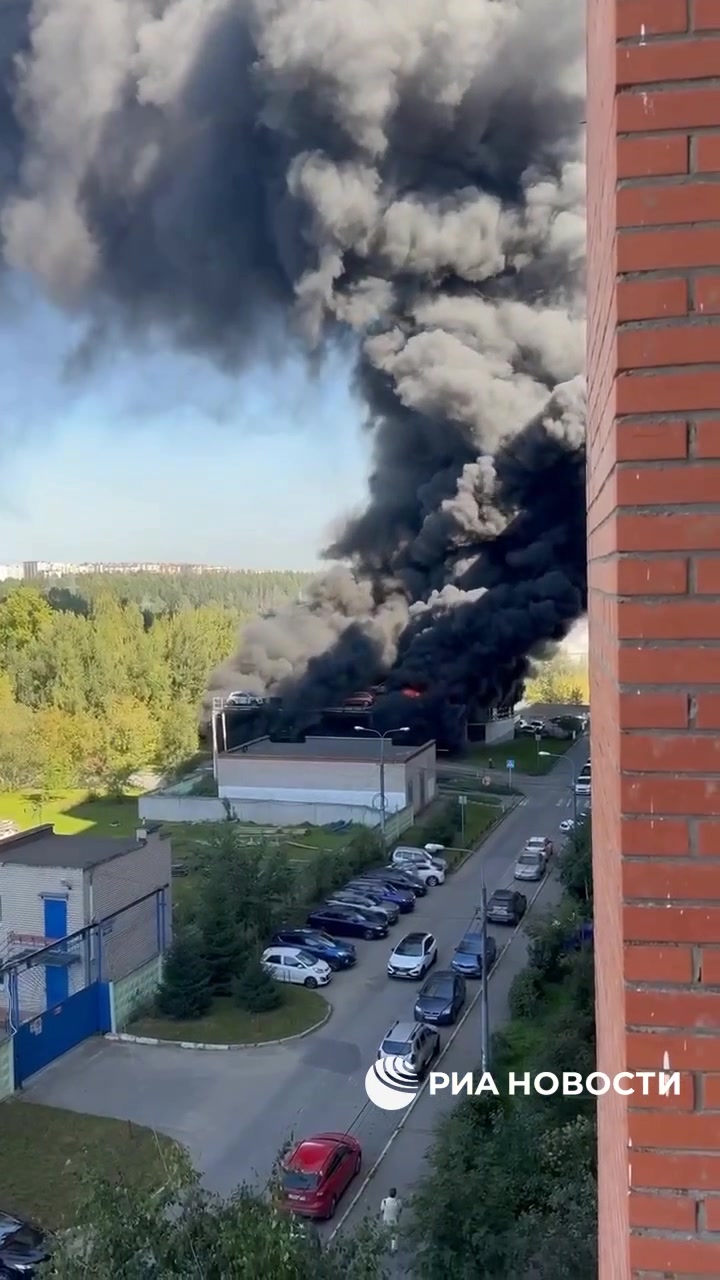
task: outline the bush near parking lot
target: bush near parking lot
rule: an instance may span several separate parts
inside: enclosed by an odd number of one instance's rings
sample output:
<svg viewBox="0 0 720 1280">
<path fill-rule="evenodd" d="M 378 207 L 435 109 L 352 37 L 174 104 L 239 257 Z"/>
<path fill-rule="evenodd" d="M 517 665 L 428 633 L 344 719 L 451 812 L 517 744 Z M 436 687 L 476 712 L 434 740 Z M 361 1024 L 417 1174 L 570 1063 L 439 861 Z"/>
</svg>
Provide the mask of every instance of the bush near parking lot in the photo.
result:
<svg viewBox="0 0 720 1280">
<path fill-rule="evenodd" d="M 597 1205 L 595 1105 L 593 1097 L 492 1096 L 486 1094 L 462 1100 L 440 1126 L 429 1173 L 414 1198 L 410 1231 L 414 1252 L 414 1275 L 420 1280 L 435 1280 L 439 1275 L 482 1276 L 489 1280 L 505 1280 L 511 1275 L 543 1280 L 589 1280 L 597 1275 Z M 561 859 L 562 877 L 571 873 L 574 884 L 590 885 L 589 899 L 566 894 L 559 910 L 533 928 L 529 968 L 515 979 L 511 993 L 512 1021 L 492 1039 L 491 1067 L 499 1088 L 510 1070 L 518 1074 L 573 1070 L 587 1076 L 595 1068 L 593 955 L 591 947 L 580 947 L 578 927 L 592 910 L 590 829 L 580 830 Z"/>
</svg>

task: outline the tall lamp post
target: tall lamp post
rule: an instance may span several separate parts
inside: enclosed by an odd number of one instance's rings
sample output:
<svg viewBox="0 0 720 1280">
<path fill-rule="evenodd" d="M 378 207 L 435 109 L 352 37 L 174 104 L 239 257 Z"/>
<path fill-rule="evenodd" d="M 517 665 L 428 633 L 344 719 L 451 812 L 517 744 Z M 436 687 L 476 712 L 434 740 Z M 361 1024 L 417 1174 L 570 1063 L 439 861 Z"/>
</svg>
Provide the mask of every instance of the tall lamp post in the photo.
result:
<svg viewBox="0 0 720 1280">
<path fill-rule="evenodd" d="M 568 766 L 572 773 L 573 781 L 572 786 L 573 808 L 573 829 L 577 829 L 577 818 L 578 814 L 577 799 L 577 772 L 572 761 L 563 756 L 557 756 L 553 753 L 546 751 L 540 751 L 539 755 L 545 757 L 551 757 Z"/>
<path fill-rule="evenodd" d="M 385 742 L 387 738 L 399 733 L 409 732 L 409 726 L 404 726 L 383 732 L 363 726 L 355 725 L 354 730 L 359 732 L 377 736 L 380 742 L 380 758 L 379 762 L 380 778 L 381 824 L 381 834 L 384 847 L 385 845 L 386 817 L 385 770 Z"/>
</svg>

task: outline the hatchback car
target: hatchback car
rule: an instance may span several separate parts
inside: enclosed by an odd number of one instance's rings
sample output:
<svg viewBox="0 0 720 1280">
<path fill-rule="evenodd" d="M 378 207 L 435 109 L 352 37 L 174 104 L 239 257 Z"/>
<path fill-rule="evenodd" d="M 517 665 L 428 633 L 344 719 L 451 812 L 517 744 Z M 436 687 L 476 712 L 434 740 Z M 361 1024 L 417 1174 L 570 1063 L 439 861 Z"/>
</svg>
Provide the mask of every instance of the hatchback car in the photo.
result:
<svg viewBox="0 0 720 1280">
<path fill-rule="evenodd" d="M 335 890 L 328 898 L 327 902 L 332 905 L 346 905 L 376 912 L 390 924 L 395 924 L 399 918 L 399 910 L 395 905 L 385 902 L 378 896 L 372 895 L 370 891 L 364 894 L 361 890 L 343 889 Z"/>
<path fill-rule="evenodd" d="M 552 840 L 546 836 L 532 836 L 525 842 L 524 851 L 531 852 L 542 852 L 545 856 L 547 861 L 554 851 L 554 846 Z"/>
<path fill-rule="evenodd" d="M 43 1263 L 48 1261 L 50 1256 L 45 1237 L 39 1229 L 9 1213 L 0 1210 L 0 1276 L 33 1276 Z"/>
<path fill-rule="evenodd" d="M 357 1138 L 345 1133 L 328 1132 L 302 1140 L 295 1145 L 283 1160 L 281 1171 L 281 1188 L 285 1205 L 295 1213 L 311 1218 L 330 1219 L 334 1216 L 338 1203 L 352 1181 L 360 1172 L 362 1164 L 362 1150 Z"/>
<path fill-rule="evenodd" d="M 438 852 L 439 846 L 433 844 L 430 848 L 424 847 L 406 846 L 400 845 L 395 848 L 391 857 L 392 864 L 400 867 L 405 866 L 412 870 L 416 867 L 438 867 L 445 872 L 447 868 L 447 861 Z"/>
<path fill-rule="evenodd" d="M 451 1025 L 455 1023 L 466 1001 L 466 987 L 464 978 L 451 971 L 436 971 L 424 984 L 415 1002 L 414 1015 L 419 1022 L 436 1025 Z"/>
<path fill-rule="evenodd" d="M 527 899 L 522 893 L 508 889 L 502 889 L 494 892 L 487 905 L 487 919 L 493 923 L 513 925 L 519 924 L 527 910 Z"/>
<path fill-rule="evenodd" d="M 539 851 L 530 851 L 526 850 L 519 856 L 514 869 L 514 879 L 525 881 L 540 881 L 544 875 L 546 870 L 545 855 Z"/>
<path fill-rule="evenodd" d="M 298 947 L 325 962 L 335 971 L 352 967 L 357 963 L 357 951 L 351 943 L 343 943 L 320 931 L 310 929 L 301 928 L 276 931 L 271 940 L 271 945 L 287 947 Z"/>
<path fill-rule="evenodd" d="M 390 930 L 387 921 L 373 920 L 355 908 L 325 904 L 308 914 L 307 922 L 310 927 L 332 935 L 358 937 L 364 938 L 368 940 L 385 938 Z"/>
<path fill-rule="evenodd" d="M 379 868 L 372 868 L 364 873 L 365 878 L 378 878 L 395 887 L 406 891 L 411 890 L 416 897 L 426 896 L 428 891 L 427 887 L 421 878 L 408 868 L 401 869 L 389 864 Z"/>
<path fill-rule="evenodd" d="M 358 876 L 345 886 L 348 890 L 367 891 L 378 897 L 383 905 L 387 903 L 397 907 L 400 913 L 404 914 L 412 912 L 415 908 L 416 898 L 414 892 L 408 888 L 400 889 L 376 877 L 369 876 L 365 878 Z"/>
<path fill-rule="evenodd" d="M 424 1023 L 398 1021 L 389 1030 L 378 1049 L 377 1058 L 396 1057 L 404 1059 L 409 1069 L 421 1079 L 440 1052 L 440 1037 L 438 1031 Z"/>
<path fill-rule="evenodd" d="M 497 944 L 495 938 L 491 935 L 487 935 L 484 939 L 482 931 L 469 931 L 465 935 L 456 949 L 450 966 L 454 972 L 466 978 L 480 978 L 483 973 L 483 965 L 486 964 L 489 972 L 497 958 Z"/>
<path fill-rule="evenodd" d="M 328 963 L 299 948 L 277 946 L 266 949 L 262 956 L 262 965 L 276 980 L 312 988 L 328 985 L 332 976 L 332 971 Z"/>
<path fill-rule="evenodd" d="M 390 977 L 413 979 L 423 978 L 430 968 L 437 960 L 437 944 L 433 934 L 416 932 L 406 935 L 396 946 L 391 953 L 388 961 L 387 972 Z"/>
<path fill-rule="evenodd" d="M 396 850 L 392 857 L 393 865 L 401 870 L 406 869 L 419 878 L 427 887 L 435 887 L 445 882 L 445 869 L 440 863 L 429 858 L 427 862 L 419 862 L 407 859 L 401 851 Z"/>
</svg>

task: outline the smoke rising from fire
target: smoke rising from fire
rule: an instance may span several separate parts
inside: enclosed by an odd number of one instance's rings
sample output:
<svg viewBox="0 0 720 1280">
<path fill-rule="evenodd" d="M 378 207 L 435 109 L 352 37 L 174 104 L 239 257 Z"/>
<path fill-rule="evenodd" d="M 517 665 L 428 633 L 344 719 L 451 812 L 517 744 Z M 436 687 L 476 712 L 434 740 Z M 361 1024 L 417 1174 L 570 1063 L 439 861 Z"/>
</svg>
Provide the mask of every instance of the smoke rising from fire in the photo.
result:
<svg viewBox="0 0 720 1280">
<path fill-rule="evenodd" d="M 320 357 L 330 344 L 350 342 L 374 453 L 366 510 L 349 521 L 328 555 L 345 563 L 312 587 L 306 600 L 246 627 L 237 652 L 213 677 L 212 688 L 279 689 L 295 718 L 388 674 L 390 689 L 413 683 L 441 699 L 504 698 L 521 682 L 529 652 L 563 635 L 585 604 L 583 321 L 584 203 L 582 6 L 573 0 L 416 0 L 405 6 L 367 0 L 16 0 L 0 20 L 0 241 L 5 269 L 29 274 L 53 302 L 88 320 L 88 347 L 155 334 L 237 371 L 291 346 Z"/>
</svg>

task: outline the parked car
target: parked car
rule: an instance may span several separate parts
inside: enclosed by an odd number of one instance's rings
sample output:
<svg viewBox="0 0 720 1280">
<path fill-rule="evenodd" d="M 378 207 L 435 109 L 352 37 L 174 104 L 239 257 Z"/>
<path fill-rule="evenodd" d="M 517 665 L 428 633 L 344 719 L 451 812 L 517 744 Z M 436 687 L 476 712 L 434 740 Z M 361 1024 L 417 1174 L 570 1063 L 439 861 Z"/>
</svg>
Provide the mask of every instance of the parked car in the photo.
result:
<svg viewBox="0 0 720 1280">
<path fill-rule="evenodd" d="M 445 869 L 440 863 L 429 858 L 427 862 L 419 862 L 406 858 L 402 852 L 396 850 L 392 857 L 392 865 L 401 870 L 406 869 L 423 881 L 426 886 L 434 887 L 445 882 Z"/>
<path fill-rule="evenodd" d="M 341 889 L 332 893 L 326 901 L 331 905 L 346 905 L 375 913 L 381 916 L 390 924 L 395 924 L 399 918 L 399 909 L 391 903 L 383 902 L 379 896 L 363 893 L 359 890 Z"/>
<path fill-rule="evenodd" d="M 301 928 L 276 931 L 271 940 L 271 945 L 277 946 L 298 947 L 326 963 L 335 971 L 352 967 L 356 964 L 357 958 L 356 948 L 351 944 L 340 942 L 326 934 L 316 930 Z"/>
<path fill-rule="evenodd" d="M 382 904 L 388 903 L 398 907 L 399 913 L 409 913 L 415 909 L 416 897 L 411 889 L 400 889 L 376 877 L 362 878 L 358 877 L 347 884 L 346 889 L 355 890 L 361 892 L 366 891 L 378 896 Z"/>
<path fill-rule="evenodd" d="M 388 976 L 409 979 L 423 978 L 429 969 L 437 960 L 437 941 L 431 933 L 414 932 L 406 935 L 393 949 L 388 960 L 387 970 Z"/>
<path fill-rule="evenodd" d="M 572 832 L 575 827 L 575 823 L 573 819 L 568 818 L 561 821 L 559 829 L 562 833 L 567 834 Z"/>
<path fill-rule="evenodd" d="M 364 878 L 380 879 L 396 888 L 412 891 L 415 897 L 422 897 L 427 895 L 427 887 L 421 879 L 408 869 L 402 869 L 395 867 L 390 864 L 379 868 L 371 868 L 364 873 Z"/>
<path fill-rule="evenodd" d="M 532 851 L 525 850 L 519 857 L 514 867 L 514 879 L 525 881 L 540 881 L 544 875 L 546 870 L 546 862 L 544 853 L 536 850 Z"/>
<path fill-rule="evenodd" d="M 396 866 L 405 867 L 412 870 L 418 867 L 439 867 L 443 872 L 447 872 L 447 860 L 441 857 L 437 851 L 441 847 L 433 845 L 431 849 L 408 846 L 399 846 L 395 848 L 391 857 L 391 863 Z"/>
<path fill-rule="evenodd" d="M 282 1162 L 281 1177 L 282 1194 L 285 1205 L 295 1213 L 315 1219 L 332 1219 L 339 1202 L 350 1184 L 360 1174 L 362 1163 L 362 1148 L 357 1139 L 350 1134 L 330 1132 L 303 1139 L 294 1146 Z"/>
<path fill-rule="evenodd" d="M 575 789 L 575 794 L 578 796 L 585 796 L 589 797 L 591 794 L 591 782 L 589 778 L 587 779 L 580 779 L 576 782 Z"/>
<path fill-rule="evenodd" d="M 369 940 L 386 938 L 389 931 L 388 922 L 372 921 L 356 908 L 329 905 L 325 904 L 310 913 L 307 919 L 308 926 L 333 935 L 359 937 Z"/>
<path fill-rule="evenodd" d="M 438 1031 L 420 1022 L 398 1021 L 388 1031 L 377 1052 L 377 1058 L 398 1057 L 405 1059 L 410 1070 L 422 1078 L 438 1055 L 440 1050 L 440 1037 Z"/>
<path fill-rule="evenodd" d="M 527 899 L 522 893 L 508 889 L 500 889 L 493 893 L 487 905 L 487 919 L 491 922 L 501 924 L 516 925 L 520 923 L 527 909 Z"/>
<path fill-rule="evenodd" d="M 525 842 L 524 851 L 529 852 L 542 852 L 545 856 L 546 860 L 550 858 L 554 851 L 554 845 L 552 840 L 546 836 L 532 836 Z"/>
<path fill-rule="evenodd" d="M 263 696 L 243 691 L 236 691 L 228 694 L 225 705 L 232 706 L 258 707 L 265 704 L 266 700 Z"/>
<path fill-rule="evenodd" d="M 263 966 L 276 980 L 312 988 L 328 985 L 332 976 L 332 971 L 328 963 L 300 948 L 275 946 L 266 949 L 261 957 Z"/>
<path fill-rule="evenodd" d="M 414 1008 L 415 1018 L 420 1022 L 437 1025 L 450 1025 L 455 1023 L 466 1001 L 466 987 L 464 978 L 453 971 L 437 971 L 427 979 L 417 997 Z"/>
<path fill-rule="evenodd" d="M 494 936 L 488 935 L 484 940 L 482 931 L 469 931 L 464 936 L 455 951 L 451 965 L 453 971 L 467 978 L 478 978 L 482 976 L 484 962 L 489 972 L 497 958 L 497 944 Z"/>
<path fill-rule="evenodd" d="M 21 1219 L 0 1209 L 0 1275 L 33 1277 L 36 1269 L 49 1260 L 50 1256 L 46 1237 L 40 1229 Z"/>
</svg>

